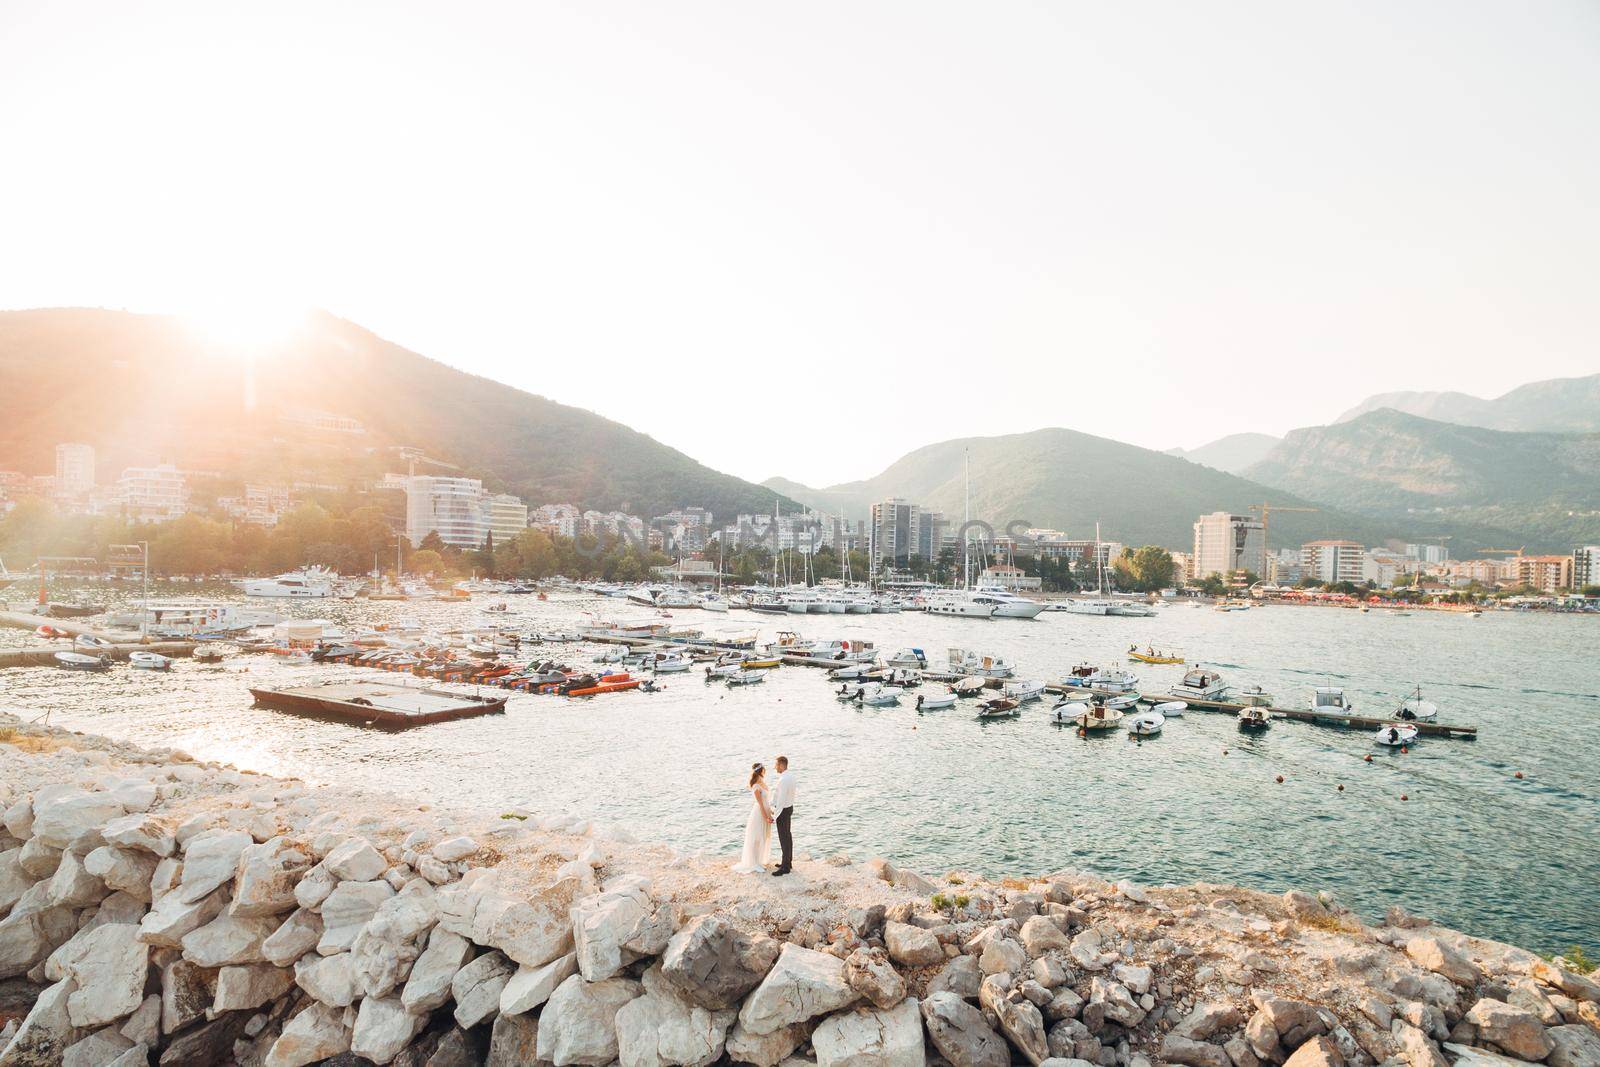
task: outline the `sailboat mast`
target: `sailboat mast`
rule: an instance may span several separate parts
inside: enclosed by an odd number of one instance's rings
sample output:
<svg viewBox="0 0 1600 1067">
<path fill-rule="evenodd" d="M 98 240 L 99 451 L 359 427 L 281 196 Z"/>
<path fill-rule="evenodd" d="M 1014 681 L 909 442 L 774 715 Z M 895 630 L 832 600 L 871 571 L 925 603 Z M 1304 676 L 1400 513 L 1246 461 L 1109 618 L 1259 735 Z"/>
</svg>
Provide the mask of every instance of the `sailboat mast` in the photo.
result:
<svg viewBox="0 0 1600 1067">
<path fill-rule="evenodd" d="M 1106 596 L 1104 569 L 1104 560 L 1101 545 L 1100 523 L 1096 522 L 1095 555 L 1097 567 L 1098 583 L 1098 592 L 1101 597 Z"/>
<path fill-rule="evenodd" d="M 965 496 L 963 538 L 963 566 L 964 570 L 963 589 L 970 589 L 970 532 L 968 528 L 970 521 L 970 447 L 965 451 Z"/>
</svg>

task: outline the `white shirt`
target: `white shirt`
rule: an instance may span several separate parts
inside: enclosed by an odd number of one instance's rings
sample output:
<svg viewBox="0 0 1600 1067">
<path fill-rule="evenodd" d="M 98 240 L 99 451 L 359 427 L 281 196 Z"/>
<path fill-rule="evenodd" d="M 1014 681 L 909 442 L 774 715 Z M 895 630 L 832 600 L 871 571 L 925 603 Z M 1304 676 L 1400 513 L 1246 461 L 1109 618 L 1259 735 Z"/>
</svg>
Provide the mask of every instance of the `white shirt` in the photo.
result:
<svg viewBox="0 0 1600 1067">
<path fill-rule="evenodd" d="M 793 806 L 795 797 L 797 783 L 795 773 L 791 770 L 785 770 L 778 778 L 776 784 L 773 808 L 775 814 L 780 813 L 786 808 Z"/>
</svg>

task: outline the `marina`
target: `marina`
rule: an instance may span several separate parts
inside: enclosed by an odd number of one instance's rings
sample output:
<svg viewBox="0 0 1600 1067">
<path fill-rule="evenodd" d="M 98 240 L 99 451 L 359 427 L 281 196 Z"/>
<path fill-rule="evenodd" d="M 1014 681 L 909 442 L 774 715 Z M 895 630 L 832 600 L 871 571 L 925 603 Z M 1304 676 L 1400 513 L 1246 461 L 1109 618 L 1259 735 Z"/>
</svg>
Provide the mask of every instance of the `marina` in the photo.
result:
<svg viewBox="0 0 1600 1067">
<path fill-rule="evenodd" d="M 1570 742 L 1590 724 L 1600 686 L 1584 654 L 1592 635 L 1588 620 L 1501 612 L 1479 619 L 1439 612 L 1388 621 L 1356 612 L 1269 608 L 1231 614 L 1166 606 L 1146 620 L 1046 611 L 1033 620 L 962 619 L 916 612 L 763 617 L 642 608 L 574 589 L 550 588 L 547 599 L 484 592 L 437 601 L 328 600 L 272 605 L 296 625 L 262 628 L 259 639 L 201 645 L 226 650 L 219 661 L 177 657 L 167 671 L 113 668 L 87 675 L 42 665 L 5 671 L 3 704 L 51 709 L 51 722 L 318 780 L 391 786 L 398 774 L 418 796 L 440 805 L 525 803 L 589 811 L 687 849 L 734 847 L 727 808 L 738 803 L 742 755 L 779 750 L 804 763 L 808 793 L 806 841 L 819 852 L 880 853 L 930 871 L 965 863 L 996 873 L 1061 864 L 1127 872 L 1154 882 L 1207 878 L 1272 885 L 1285 868 L 1260 862 L 1291 832 L 1321 842 L 1292 880 L 1326 886 L 1363 910 L 1380 912 L 1400 884 L 1417 907 L 1492 931 L 1577 937 L 1600 899 L 1584 892 L 1530 902 L 1486 885 L 1481 870 L 1440 867 L 1430 859 L 1469 849 L 1493 865 L 1582 886 L 1600 883 L 1563 844 L 1571 833 L 1600 833 L 1600 783 Z M 321 689 L 328 682 L 366 686 L 397 683 L 504 700 L 504 714 L 449 719 L 398 732 L 254 707 L 249 690 Z M 1052 717 L 1061 693 L 1082 701 L 1087 687 L 1061 685 L 1081 665 L 1103 685 L 1125 672 L 1137 680 L 1115 729 L 1087 730 Z M 1475 745 L 1423 728 L 1409 745 L 1381 745 L 1369 725 L 1409 701 L 1444 727 L 1477 728 Z M 1306 721 L 1315 688 L 1340 688 L 1353 709 L 1347 722 Z M 1228 692 L 1213 702 L 1168 696 L 1195 668 L 1218 675 Z M 1024 681 L 1042 687 L 1043 698 L 978 719 L 979 704 Z M 314 630 L 348 642 L 349 660 L 276 644 Z M 1009 666 L 1011 678 L 970 675 L 950 668 L 951 648 Z M 1241 732 L 1235 716 L 1253 692 L 1268 705 L 1272 729 Z M 857 667 L 874 700 L 840 700 L 830 673 Z M 42 640 L 23 627 L 0 630 L 0 652 L 71 646 Z M 1129 662 L 1128 647 L 1185 650 L 1186 664 Z M 603 805 L 585 801 L 597 776 L 631 783 Z M 657 674 L 645 663 L 662 653 L 686 656 L 688 669 Z M 1145 833 L 1103 815 L 1139 811 Z M 586 674 L 599 693 L 561 694 Z"/>
</svg>

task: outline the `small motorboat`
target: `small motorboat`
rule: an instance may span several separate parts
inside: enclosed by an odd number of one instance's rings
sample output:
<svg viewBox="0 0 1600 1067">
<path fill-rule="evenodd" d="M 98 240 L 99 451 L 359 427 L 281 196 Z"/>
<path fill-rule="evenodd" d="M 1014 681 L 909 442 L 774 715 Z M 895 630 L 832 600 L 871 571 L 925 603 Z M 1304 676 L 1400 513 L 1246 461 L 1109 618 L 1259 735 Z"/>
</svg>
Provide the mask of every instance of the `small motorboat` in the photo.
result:
<svg viewBox="0 0 1600 1067">
<path fill-rule="evenodd" d="M 1001 697 L 982 701 L 978 715 L 979 719 L 1017 718 L 1021 714 L 1019 702 L 1013 699 Z"/>
<path fill-rule="evenodd" d="M 1063 700 L 1054 706 L 1050 713 L 1050 721 L 1061 724 L 1076 724 L 1079 718 L 1089 711 L 1088 705 L 1082 703 L 1070 702 Z"/>
<path fill-rule="evenodd" d="M 34 631 L 37 636 L 47 639 L 55 639 L 66 638 L 71 636 L 70 632 L 57 627 L 46 624 L 38 626 Z"/>
<path fill-rule="evenodd" d="M 131 667 L 136 669 L 165 671 L 170 669 L 172 665 L 172 659 L 166 656 L 151 652 L 143 651 L 134 651 L 129 656 L 129 663 Z"/>
<path fill-rule="evenodd" d="M 1015 700 L 1020 703 L 1038 700 L 1045 690 L 1043 684 L 1031 681 L 1019 680 L 1007 684 L 1002 687 L 1002 694 L 1007 698 Z"/>
<path fill-rule="evenodd" d="M 1165 723 L 1165 716 L 1158 711 L 1150 710 L 1126 717 L 1126 726 L 1130 734 L 1141 736 L 1152 736 L 1160 733 Z"/>
<path fill-rule="evenodd" d="M 1169 701 L 1155 704 L 1151 710 L 1162 715 L 1167 718 L 1181 717 L 1189 705 L 1182 701 Z"/>
<path fill-rule="evenodd" d="M 111 642 L 102 638 L 88 634 L 79 634 L 73 640 L 74 648 L 80 651 L 99 653 L 109 651 L 113 646 Z"/>
<path fill-rule="evenodd" d="M 1181 664 L 1185 662 L 1185 657 L 1181 652 L 1156 650 L 1152 647 L 1148 647 L 1144 650 L 1138 650 L 1136 646 L 1130 646 L 1127 654 L 1129 659 L 1133 661 L 1152 664 Z"/>
<path fill-rule="evenodd" d="M 218 663 L 225 657 L 225 650 L 220 646 L 203 644 L 196 646 L 190 658 L 203 663 Z"/>
<path fill-rule="evenodd" d="M 643 682 L 626 673 L 602 675 L 597 678 L 591 675 L 587 675 L 571 679 L 556 690 L 563 695 L 574 696 L 588 696 L 640 688 Z"/>
<path fill-rule="evenodd" d="M 922 680 L 922 675 L 920 671 L 912 668 L 896 668 L 888 671 L 878 678 L 885 685 L 906 688 L 914 687 L 920 685 Z"/>
<path fill-rule="evenodd" d="M 927 658 L 923 650 L 919 648 L 904 648 L 885 660 L 886 665 L 893 667 L 903 667 L 921 669 L 927 669 Z"/>
<path fill-rule="evenodd" d="M 829 672 L 829 680 L 840 681 L 859 679 L 863 677 L 873 669 L 872 665 L 865 663 L 858 663 L 835 669 Z"/>
<path fill-rule="evenodd" d="M 765 670 L 779 667 L 782 663 L 781 656 L 773 656 L 750 653 L 739 661 L 741 668 L 747 670 Z"/>
<path fill-rule="evenodd" d="M 1137 693 L 1119 693 L 1115 694 L 1097 693 L 1093 695 L 1094 705 L 1121 712 L 1127 712 L 1136 708 L 1140 698 Z"/>
<path fill-rule="evenodd" d="M 705 671 L 706 677 L 711 680 L 724 679 L 741 674 L 743 669 L 739 663 L 720 663 L 708 666 Z"/>
<path fill-rule="evenodd" d="M 1403 701 L 1397 714 L 1398 719 L 1408 722 L 1432 722 L 1437 718 L 1438 710 L 1437 704 L 1422 698 L 1420 686 L 1415 689 L 1414 694 Z"/>
<path fill-rule="evenodd" d="M 969 697 L 976 696 L 982 693 L 986 687 L 986 679 L 979 677 L 967 677 L 949 685 L 949 691 L 959 697 Z"/>
<path fill-rule="evenodd" d="M 1116 728 L 1124 716 L 1119 708 L 1098 704 L 1082 705 L 1084 709 L 1075 719 L 1076 724 L 1084 731 L 1102 731 Z"/>
<path fill-rule="evenodd" d="M 1374 739 L 1376 744 L 1389 747 L 1400 747 L 1408 745 L 1416 740 L 1419 732 L 1415 725 L 1408 723 L 1386 723 L 1377 732 Z"/>
<path fill-rule="evenodd" d="M 855 698 L 858 703 L 867 706 L 894 706 L 899 704 L 899 690 L 893 688 L 880 686 L 874 689 L 864 688 Z"/>
<path fill-rule="evenodd" d="M 728 685 L 747 685 L 762 682 L 771 673 L 771 669 L 748 669 L 739 671 L 727 677 Z"/>
<path fill-rule="evenodd" d="M 1179 684 L 1172 688 L 1170 695 L 1175 698 L 1189 700 L 1223 701 L 1230 688 L 1218 671 L 1195 668 L 1186 672 Z"/>
<path fill-rule="evenodd" d="M 927 694 L 918 696 L 916 706 L 918 710 L 934 710 L 952 707 L 958 699 L 954 693 L 944 693 L 942 694 Z"/>
<path fill-rule="evenodd" d="M 1270 707 L 1272 703 L 1272 696 L 1259 685 L 1251 685 L 1242 689 L 1238 695 L 1237 702 L 1248 706 Z"/>
<path fill-rule="evenodd" d="M 658 656 L 650 666 L 657 673 L 673 673 L 686 671 L 692 666 L 692 661 L 686 656 L 675 653 L 669 653 Z"/>
<path fill-rule="evenodd" d="M 1262 707 L 1245 707 L 1238 712 L 1238 726 L 1240 730 L 1260 731 L 1270 726 L 1271 720 L 1270 714 Z"/>
<path fill-rule="evenodd" d="M 57 665 L 65 669 L 84 671 L 104 671 L 109 669 L 110 661 L 106 656 L 94 656 L 76 652 L 67 652 L 63 651 L 54 654 Z"/>
<path fill-rule="evenodd" d="M 1339 716 L 1347 716 L 1353 713 L 1353 704 L 1346 699 L 1343 689 L 1338 687 L 1314 687 L 1311 711 L 1315 713 Z"/>
<path fill-rule="evenodd" d="M 881 688 L 881 684 L 875 681 L 855 681 L 842 683 L 836 693 L 837 698 L 846 701 L 853 701 L 859 698 L 865 692 L 874 692 Z"/>
</svg>

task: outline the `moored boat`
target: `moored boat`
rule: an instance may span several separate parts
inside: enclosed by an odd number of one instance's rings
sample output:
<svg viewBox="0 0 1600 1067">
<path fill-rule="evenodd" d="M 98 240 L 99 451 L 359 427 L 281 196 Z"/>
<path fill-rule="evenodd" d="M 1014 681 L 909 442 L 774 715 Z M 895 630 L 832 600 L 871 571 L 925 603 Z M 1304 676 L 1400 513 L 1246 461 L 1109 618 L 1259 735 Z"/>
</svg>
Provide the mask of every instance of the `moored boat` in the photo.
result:
<svg viewBox="0 0 1600 1067">
<path fill-rule="evenodd" d="M 110 663 L 108 657 L 89 655 L 78 652 L 68 652 L 64 651 L 55 653 L 54 658 L 58 666 L 66 669 L 84 671 L 104 671 L 109 669 Z"/>
<path fill-rule="evenodd" d="M 171 658 L 156 653 L 145 651 L 136 651 L 129 654 L 129 663 L 131 667 L 137 669 L 162 671 L 169 670 L 173 662 Z"/>
<path fill-rule="evenodd" d="M 1436 703 L 1423 699 L 1418 685 L 1411 697 L 1406 698 L 1401 704 L 1396 717 L 1402 721 L 1411 722 L 1432 722 L 1437 718 L 1438 708 Z"/>
<path fill-rule="evenodd" d="M 1374 743 L 1381 746 L 1392 747 L 1400 747 L 1408 745 L 1416 740 L 1419 730 L 1413 723 L 1385 723 L 1377 732 L 1374 738 Z"/>
<path fill-rule="evenodd" d="M 1252 706 L 1243 708 L 1238 712 L 1238 729 L 1249 731 L 1256 731 L 1263 730 L 1269 727 L 1271 723 L 1271 716 L 1265 708 Z"/>
<path fill-rule="evenodd" d="M 917 696 L 917 710 L 934 710 L 952 707 L 958 699 L 954 693 L 944 693 L 942 694 L 925 694 Z"/>
<path fill-rule="evenodd" d="M 1126 726 L 1130 734 L 1138 736 L 1152 736 L 1160 733 L 1165 723 L 1165 716 L 1158 711 L 1150 710 L 1126 717 Z"/>
<path fill-rule="evenodd" d="M 1175 698 L 1185 700 L 1223 701 L 1230 688 L 1218 671 L 1196 668 L 1186 672 L 1181 681 L 1170 690 L 1170 695 Z"/>
<path fill-rule="evenodd" d="M 1015 718 L 1021 716 L 1019 701 L 1001 697 L 987 700 L 981 703 L 978 718 L 985 719 Z"/>
</svg>

